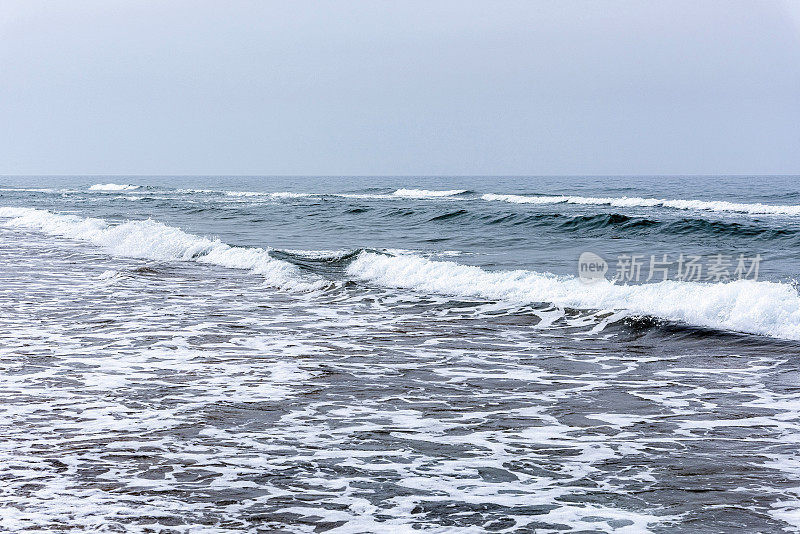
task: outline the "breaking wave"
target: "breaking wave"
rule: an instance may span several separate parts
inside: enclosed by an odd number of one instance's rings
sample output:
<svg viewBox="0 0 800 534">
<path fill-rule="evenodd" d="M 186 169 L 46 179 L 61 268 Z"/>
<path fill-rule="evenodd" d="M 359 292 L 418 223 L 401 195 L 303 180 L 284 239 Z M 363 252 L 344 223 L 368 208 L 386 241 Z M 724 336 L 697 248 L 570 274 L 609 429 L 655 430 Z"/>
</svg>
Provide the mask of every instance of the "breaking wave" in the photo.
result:
<svg viewBox="0 0 800 534">
<path fill-rule="evenodd" d="M 117 191 L 134 190 L 139 188 L 141 186 L 128 184 L 122 184 L 108 183 L 106 184 L 95 184 L 89 187 L 89 190 L 96 191 Z"/>
<path fill-rule="evenodd" d="M 447 261 L 433 261 L 413 255 L 392 256 L 363 251 L 349 266 L 347 271 L 350 276 L 386 287 L 405 288 L 422 292 L 523 303 L 548 303 L 558 306 L 586 309 L 623 311 L 630 315 L 646 315 L 666 320 L 683 322 L 695 326 L 795 340 L 800 339 L 800 296 L 793 286 L 785 283 L 745 280 L 717 284 L 673 281 L 638 285 L 617 285 L 605 280 L 587 286 L 576 278 L 522 270 L 495 272 Z"/>
<path fill-rule="evenodd" d="M 800 215 L 800 205 L 774 205 L 758 203 L 738 203 L 723 201 L 684 200 L 680 199 L 672 200 L 652 198 L 632 197 L 593 197 L 571 196 L 531 196 L 500 194 L 484 194 L 481 198 L 487 201 L 501 201 L 520 204 L 557 204 L 561 203 L 591 205 L 606 205 L 614 207 L 661 207 L 684 210 L 693 210 L 723 212 L 731 212 L 749 214 L 784 215 L 796 216 Z"/>
<path fill-rule="evenodd" d="M 462 189 L 443 190 L 406 189 L 402 188 L 390 193 L 337 193 L 303 192 L 269 192 L 247 191 L 211 190 L 183 189 L 176 192 L 189 193 L 219 193 L 231 197 L 263 197 L 275 199 L 314 197 L 335 197 L 359 199 L 397 199 L 401 198 L 412 199 L 432 199 L 449 197 L 466 194 L 470 191 Z"/>
<path fill-rule="evenodd" d="M 373 199 L 377 200 L 398 199 L 423 200 L 450 199 L 496 201 L 519 204 L 549 205 L 554 204 L 599 205 L 621 208 L 656 207 L 680 210 L 688 210 L 756 215 L 771 215 L 800 216 L 800 205 L 752 203 L 743 203 L 724 201 L 708 201 L 692 199 L 673 199 L 634 197 L 591 197 L 572 195 L 527 195 L 487 193 L 483 194 L 466 189 L 432 190 L 408 188 L 401 188 L 394 191 L 337 193 L 280 191 L 276 192 L 195 189 L 176 189 L 175 193 L 193 193 L 216 194 L 226 197 L 237 197 L 255 200 L 259 197 L 266 199 L 289 199 L 311 197 L 335 197 L 353 199 Z M 88 190 L 102 192 L 119 192 L 140 189 L 140 185 L 107 183 L 91 185 Z"/>
<path fill-rule="evenodd" d="M 84 241 L 103 248 L 114 255 L 165 261 L 177 260 L 216 265 L 222 267 L 247 270 L 264 277 L 270 285 L 290 289 L 309 290 L 322 287 L 322 282 L 303 279 L 294 264 L 270 257 L 269 249 L 236 247 L 228 245 L 218 240 L 194 235 L 151 219 L 112 224 L 100 218 L 87 218 L 71 215 L 54 214 L 48 211 L 30 208 L 16 208 L 2 207 L 0 211 L 0 217 L 11 218 L 4 223 L 7 227 L 26 228 L 52 235 Z"/>
<path fill-rule="evenodd" d="M 314 194 L 310 193 L 284 192 L 262 192 L 240 191 L 224 191 L 224 195 L 232 197 L 258 197 L 281 198 L 301 198 L 315 196 Z"/>
<path fill-rule="evenodd" d="M 453 190 L 435 190 L 409 189 L 402 188 L 397 190 L 393 193 L 393 196 L 407 198 L 433 198 L 448 197 L 463 194 L 467 192 L 467 190 L 461 190 L 457 189 Z"/>
<path fill-rule="evenodd" d="M 490 271 L 449 261 L 435 261 L 411 252 L 382 254 L 371 250 L 285 251 L 231 246 L 215 238 L 201 237 L 150 219 L 113 223 L 101 219 L 54 213 L 41 209 L 0 207 L 3 224 L 8 227 L 24 228 L 94 244 L 115 255 L 164 261 L 189 261 L 251 271 L 262 276 L 271 286 L 304 290 L 325 287 L 328 273 L 341 276 L 343 270 L 351 277 L 384 287 L 409 289 L 423 293 L 477 298 L 525 304 L 538 303 L 588 310 L 618 311 L 628 315 L 643 315 L 700 327 L 762 335 L 800 341 L 800 296 L 794 285 L 788 283 L 744 280 L 717 284 L 674 281 L 637 285 L 616 285 L 606 280 L 587 286 L 574 277 L 522 270 L 510 271 Z M 632 221 L 571 220 L 566 223 L 587 224 L 627 224 Z M 317 269 L 313 261 L 338 262 L 333 270 Z M 451 219 L 463 216 L 460 210 L 446 214 Z"/>
</svg>

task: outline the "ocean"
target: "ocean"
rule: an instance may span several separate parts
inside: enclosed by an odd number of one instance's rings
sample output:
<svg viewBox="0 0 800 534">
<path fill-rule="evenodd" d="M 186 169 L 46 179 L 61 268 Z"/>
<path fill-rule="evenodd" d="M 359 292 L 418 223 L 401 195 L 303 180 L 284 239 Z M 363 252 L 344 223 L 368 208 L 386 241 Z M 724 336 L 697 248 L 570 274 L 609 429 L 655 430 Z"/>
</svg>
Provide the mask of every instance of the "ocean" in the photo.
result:
<svg viewBox="0 0 800 534">
<path fill-rule="evenodd" d="M 13 532 L 455 532 L 800 532 L 800 296 L 796 285 L 800 260 L 800 177 L 373 177 L 75 176 L 0 177 L 0 529 Z"/>
</svg>

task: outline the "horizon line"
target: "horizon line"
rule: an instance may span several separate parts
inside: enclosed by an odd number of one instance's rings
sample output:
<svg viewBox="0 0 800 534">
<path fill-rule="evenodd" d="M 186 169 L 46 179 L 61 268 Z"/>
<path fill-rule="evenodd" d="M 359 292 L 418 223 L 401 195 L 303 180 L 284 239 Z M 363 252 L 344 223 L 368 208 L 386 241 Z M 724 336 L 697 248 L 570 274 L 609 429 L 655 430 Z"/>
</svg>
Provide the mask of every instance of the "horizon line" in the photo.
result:
<svg viewBox="0 0 800 534">
<path fill-rule="evenodd" d="M 248 177 L 252 178 L 261 177 L 309 178 L 324 177 L 363 178 L 451 178 L 455 177 L 466 178 L 524 178 L 547 177 L 602 177 L 613 178 L 636 177 L 800 177 L 800 172 L 794 173 L 714 173 L 691 174 L 671 173 L 643 174 L 212 174 L 196 173 L 164 174 L 131 174 L 115 173 L 109 174 L 97 173 L 57 174 L 0 174 L 1 178 L 54 177 L 194 177 Z"/>
</svg>

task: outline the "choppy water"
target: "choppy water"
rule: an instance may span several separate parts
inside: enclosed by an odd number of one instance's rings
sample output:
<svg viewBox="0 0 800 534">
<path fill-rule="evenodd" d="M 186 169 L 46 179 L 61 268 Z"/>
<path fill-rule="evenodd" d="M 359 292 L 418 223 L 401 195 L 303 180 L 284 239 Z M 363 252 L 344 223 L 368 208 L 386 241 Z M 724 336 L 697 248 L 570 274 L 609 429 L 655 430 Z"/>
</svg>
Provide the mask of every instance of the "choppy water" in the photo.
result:
<svg viewBox="0 0 800 534">
<path fill-rule="evenodd" d="M 255 532 L 647 532 L 800 531 L 800 300 L 795 283 L 800 255 L 800 181 L 797 177 L 587 178 L 412 178 L 45 177 L 0 179 L 0 528 L 10 531 Z M 759 280 L 584 285 L 576 279 L 578 255 L 590 250 L 610 260 L 621 254 L 762 255 Z"/>
</svg>

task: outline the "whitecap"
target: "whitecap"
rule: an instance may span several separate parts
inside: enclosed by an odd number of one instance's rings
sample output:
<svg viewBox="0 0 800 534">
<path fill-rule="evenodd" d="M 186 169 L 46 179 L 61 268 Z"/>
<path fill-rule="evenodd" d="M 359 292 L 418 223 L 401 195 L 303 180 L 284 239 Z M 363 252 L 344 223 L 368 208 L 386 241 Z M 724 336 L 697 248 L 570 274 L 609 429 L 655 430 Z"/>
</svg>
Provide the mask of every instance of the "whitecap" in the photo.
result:
<svg viewBox="0 0 800 534">
<path fill-rule="evenodd" d="M 462 194 L 466 192 L 466 190 L 457 189 L 449 190 L 436 190 L 408 189 L 402 188 L 397 190 L 393 194 L 393 196 L 408 198 L 434 198 L 447 197 Z"/>
<path fill-rule="evenodd" d="M 796 340 L 800 338 L 800 296 L 794 287 L 786 283 L 746 280 L 712 284 L 708 283 L 672 281 L 638 285 L 618 285 L 606 280 L 589 285 L 580 282 L 577 278 L 523 270 L 493 272 L 449 261 L 434 261 L 414 255 L 389 256 L 364 251 L 350 265 L 347 272 L 351 276 L 386 287 L 405 288 L 427 293 L 483 298 L 518 303 L 542 302 L 560 306 L 591 310 L 622 310 L 633 315 L 646 315 L 696 326 Z"/>
<path fill-rule="evenodd" d="M 296 267 L 290 263 L 270 257 L 269 249 L 236 247 L 224 243 L 219 240 L 194 235 L 150 219 L 111 224 L 103 219 L 56 214 L 40 209 L 0 207 L 0 217 L 11 218 L 4 224 L 9 227 L 26 228 L 52 235 L 84 241 L 103 248 L 113 255 L 164 261 L 176 260 L 210 264 L 235 269 L 244 269 L 263 276 L 273 286 L 307 290 L 321 287 L 322 281 L 310 282 L 302 278 Z"/>
<path fill-rule="evenodd" d="M 488 201 L 501 201 L 520 204 L 557 204 L 562 203 L 584 205 L 606 205 L 614 207 L 663 207 L 675 209 L 752 214 L 777 215 L 786 215 L 795 216 L 800 215 L 800 205 L 774 205 L 759 203 L 737 203 L 725 201 L 710 201 L 677 199 L 673 200 L 637 197 L 591 197 L 558 195 L 554 196 L 532 196 L 505 194 L 489 194 L 482 195 L 482 199 Z"/>
<path fill-rule="evenodd" d="M 141 186 L 128 184 L 122 184 L 108 183 L 106 184 L 95 184 L 89 187 L 89 190 L 96 191 L 112 191 L 133 190 L 137 189 Z"/>
</svg>

